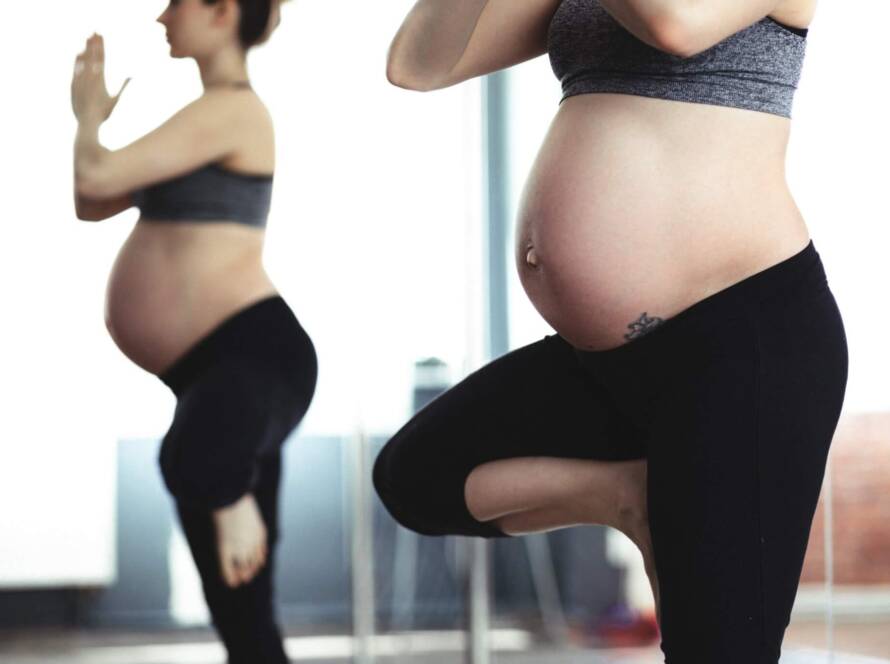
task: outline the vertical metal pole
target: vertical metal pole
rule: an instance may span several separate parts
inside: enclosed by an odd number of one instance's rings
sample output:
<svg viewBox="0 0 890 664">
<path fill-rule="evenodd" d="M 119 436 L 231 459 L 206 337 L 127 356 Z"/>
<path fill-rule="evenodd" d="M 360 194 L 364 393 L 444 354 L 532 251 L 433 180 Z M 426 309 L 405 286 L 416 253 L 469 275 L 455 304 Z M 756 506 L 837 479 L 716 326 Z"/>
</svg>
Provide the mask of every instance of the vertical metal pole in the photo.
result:
<svg viewBox="0 0 890 664">
<path fill-rule="evenodd" d="M 490 629 L 489 582 L 489 549 L 487 540 L 482 538 L 468 538 L 467 542 L 470 548 L 469 600 L 469 637 L 465 661 L 469 664 L 489 664 L 491 659 L 489 634 Z"/>
<path fill-rule="evenodd" d="M 357 664 L 372 664 L 374 660 L 372 645 L 375 627 L 374 622 L 375 615 L 373 566 L 373 542 L 371 488 L 370 483 L 369 442 L 364 431 L 359 429 L 351 442 L 352 475 L 351 480 L 352 488 L 351 551 L 353 627 L 353 661 Z"/>
<path fill-rule="evenodd" d="M 509 206 L 509 165 L 507 109 L 508 87 L 507 73 L 502 71 L 484 77 L 483 86 L 483 125 L 485 194 L 486 213 L 483 217 L 487 263 L 486 305 L 487 311 L 487 355 L 489 360 L 499 357 L 509 351 L 508 285 L 507 251 L 510 231 Z"/>
<path fill-rule="evenodd" d="M 483 189 L 485 204 L 483 219 L 486 272 L 485 276 L 486 312 L 485 320 L 486 338 L 486 355 L 489 360 L 504 354 L 509 349 L 507 299 L 508 294 L 506 255 L 509 228 L 507 127 L 506 116 L 507 72 L 498 72 L 487 76 L 482 80 L 483 171 L 485 180 Z M 468 611 L 469 635 L 466 661 L 470 664 L 488 664 L 490 660 L 489 630 L 490 626 L 489 579 L 489 548 L 487 539 L 473 538 L 469 545 L 471 556 L 470 562 Z"/>
<path fill-rule="evenodd" d="M 393 574 L 391 608 L 391 625 L 390 630 L 410 631 L 414 626 L 415 601 L 417 585 L 418 552 L 420 540 L 418 533 L 397 525 L 395 536 L 395 548 L 392 564 Z"/>
<path fill-rule="evenodd" d="M 525 535 L 523 538 L 531 569 L 532 578 L 535 589 L 545 628 L 551 641 L 562 646 L 569 646 L 569 631 L 563 608 L 549 540 L 546 532 L 530 535 Z"/>
</svg>

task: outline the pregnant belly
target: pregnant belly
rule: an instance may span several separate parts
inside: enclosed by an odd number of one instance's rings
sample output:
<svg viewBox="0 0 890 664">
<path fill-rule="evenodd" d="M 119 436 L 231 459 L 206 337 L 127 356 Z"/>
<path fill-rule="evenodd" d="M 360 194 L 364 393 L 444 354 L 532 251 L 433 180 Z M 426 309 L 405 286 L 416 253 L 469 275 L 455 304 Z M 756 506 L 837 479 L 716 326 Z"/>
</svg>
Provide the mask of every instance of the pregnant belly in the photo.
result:
<svg viewBox="0 0 890 664">
<path fill-rule="evenodd" d="M 520 280 L 533 305 L 550 325 L 576 347 L 597 351 L 617 347 L 645 334 L 692 304 L 788 257 L 805 247 L 810 236 L 784 181 L 781 159 L 738 151 L 728 160 L 726 143 L 703 141 L 699 147 L 690 135 L 683 150 L 670 149 L 660 133 L 657 142 L 651 132 L 632 124 L 626 111 L 618 123 L 607 113 L 599 113 L 595 125 L 561 110 L 545 140 L 523 192 L 518 219 L 516 257 Z"/>
<path fill-rule="evenodd" d="M 264 271 L 259 258 L 234 262 L 218 258 L 219 254 L 198 242 L 188 249 L 171 249 L 171 237 L 159 239 L 156 229 L 145 230 L 138 224 L 116 257 L 107 285 L 105 304 L 105 320 L 107 328 L 118 348 L 132 361 L 147 371 L 157 375 L 166 370 L 198 340 L 230 315 L 252 302 L 276 292 Z"/>
</svg>

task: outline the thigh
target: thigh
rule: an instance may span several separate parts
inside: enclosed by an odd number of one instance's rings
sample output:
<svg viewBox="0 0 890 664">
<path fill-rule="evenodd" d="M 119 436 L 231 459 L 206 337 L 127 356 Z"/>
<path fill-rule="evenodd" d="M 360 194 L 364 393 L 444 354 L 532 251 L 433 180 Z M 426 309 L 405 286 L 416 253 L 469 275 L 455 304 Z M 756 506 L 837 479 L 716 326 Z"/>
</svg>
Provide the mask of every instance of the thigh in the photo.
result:
<svg viewBox="0 0 890 664">
<path fill-rule="evenodd" d="M 179 397 L 171 425 L 162 443 L 160 459 L 168 489 L 182 502 L 191 502 L 196 507 L 207 509 L 217 508 L 234 502 L 254 485 L 258 469 L 257 458 L 275 452 L 290 433 L 306 409 L 298 391 L 273 368 L 264 361 L 255 358 L 234 356 L 217 362 L 205 370 Z"/>
<path fill-rule="evenodd" d="M 662 647 L 669 662 L 724 662 L 728 664 L 776 664 L 797 588 L 830 443 L 841 407 L 846 370 L 845 347 L 840 346 L 836 323 L 827 307 L 820 315 L 821 325 L 794 327 L 793 320 L 816 322 L 808 305 L 773 307 L 751 314 L 706 343 L 687 373 L 675 375 L 662 395 L 650 427 L 647 499 L 662 613 Z"/>
<path fill-rule="evenodd" d="M 812 524 L 823 482 L 827 460 L 845 397 L 848 368 L 848 356 L 843 321 L 828 285 L 792 303 L 776 303 L 764 309 L 758 321 L 758 335 L 760 352 L 758 418 L 759 423 L 758 450 L 763 564 L 765 639 L 770 653 L 778 657 L 782 637 L 788 624 L 799 582 Z"/>
<path fill-rule="evenodd" d="M 385 445 L 374 464 L 375 487 L 389 509 L 404 525 L 428 534 L 502 534 L 495 527 L 476 523 L 466 508 L 463 491 L 466 479 L 474 467 L 490 461 L 521 456 L 546 456 L 606 460 L 625 460 L 645 457 L 640 431 L 630 427 L 615 411 L 610 400 L 579 364 L 571 346 L 556 334 L 502 356 L 473 373 L 421 409 Z"/>
</svg>

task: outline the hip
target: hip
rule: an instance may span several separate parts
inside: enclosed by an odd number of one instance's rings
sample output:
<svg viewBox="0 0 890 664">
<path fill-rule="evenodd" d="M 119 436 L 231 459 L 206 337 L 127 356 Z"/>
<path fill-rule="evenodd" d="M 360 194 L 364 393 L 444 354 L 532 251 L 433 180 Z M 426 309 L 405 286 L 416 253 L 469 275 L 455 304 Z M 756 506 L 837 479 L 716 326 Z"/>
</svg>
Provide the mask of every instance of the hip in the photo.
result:
<svg viewBox="0 0 890 664">
<path fill-rule="evenodd" d="M 646 426 L 658 410 L 668 414 L 682 403 L 705 404 L 705 396 L 740 403 L 759 394 L 766 408 L 792 399 L 803 418 L 808 410 L 814 419 L 816 409 L 834 422 L 839 414 L 847 382 L 848 351 L 843 318 L 812 240 L 805 248 L 780 262 L 712 294 L 664 321 L 648 334 L 615 348 L 598 351 L 574 350 L 579 361 L 596 380 L 602 383 L 637 425 Z"/>
<path fill-rule="evenodd" d="M 311 338 L 284 299 L 277 293 L 260 298 L 234 311 L 195 341 L 168 366 L 158 373 L 158 378 L 179 396 L 209 370 L 222 366 L 263 366 L 269 376 L 276 376 L 282 384 L 311 396 L 317 379 L 317 355 Z"/>
</svg>

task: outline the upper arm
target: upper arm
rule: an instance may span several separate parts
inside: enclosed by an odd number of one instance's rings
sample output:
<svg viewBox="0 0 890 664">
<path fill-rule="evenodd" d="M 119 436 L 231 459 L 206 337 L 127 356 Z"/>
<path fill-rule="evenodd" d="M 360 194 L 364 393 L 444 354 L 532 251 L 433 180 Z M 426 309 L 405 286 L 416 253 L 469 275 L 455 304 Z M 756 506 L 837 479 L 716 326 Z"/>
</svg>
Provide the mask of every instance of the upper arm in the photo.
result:
<svg viewBox="0 0 890 664">
<path fill-rule="evenodd" d="M 447 75 L 437 81 L 428 81 L 417 87 L 428 90 L 440 89 L 524 62 L 547 52 L 547 32 L 553 15 L 560 4 L 560 0 L 489 0 L 479 18 L 463 53 Z"/>
<path fill-rule="evenodd" d="M 681 4 L 682 10 L 677 13 L 674 22 L 665 39 L 672 44 L 672 50 L 685 57 L 691 57 L 711 47 L 770 14 L 782 4 L 782 0 L 746 0 L 742 3 L 738 0 L 690 0 Z"/>
<path fill-rule="evenodd" d="M 111 198 L 185 173 L 230 154 L 236 148 L 240 130 L 240 122 L 244 112 L 243 92 L 229 91 L 216 91 L 205 94 L 176 113 L 160 126 L 134 142 L 118 150 L 107 150 L 92 164 L 79 168 L 75 175 L 77 192 L 89 198 Z"/>
</svg>

